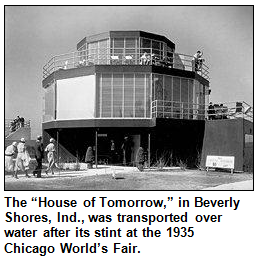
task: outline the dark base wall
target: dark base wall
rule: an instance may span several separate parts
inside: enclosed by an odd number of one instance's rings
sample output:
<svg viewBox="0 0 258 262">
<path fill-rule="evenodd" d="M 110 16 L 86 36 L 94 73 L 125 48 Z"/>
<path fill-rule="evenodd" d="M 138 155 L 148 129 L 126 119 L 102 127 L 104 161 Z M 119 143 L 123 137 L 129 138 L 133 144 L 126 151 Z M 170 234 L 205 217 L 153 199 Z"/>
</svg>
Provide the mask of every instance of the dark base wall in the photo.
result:
<svg viewBox="0 0 258 262">
<path fill-rule="evenodd" d="M 98 159 L 107 158 L 110 154 L 110 142 L 112 138 L 115 142 L 116 150 L 117 154 L 116 159 L 117 163 L 123 163 L 121 147 L 125 136 L 129 137 L 132 143 L 132 154 L 131 161 L 134 162 L 137 151 L 140 145 L 143 147 L 147 156 L 148 144 L 148 139 L 150 134 L 151 163 L 154 164 L 161 159 L 169 165 L 176 165 L 180 160 L 186 163 L 190 167 L 194 167 L 200 158 L 201 151 L 204 132 L 204 121 L 175 119 L 156 119 L 154 123 L 148 127 L 103 127 L 59 128 L 45 129 L 43 133 L 44 135 L 44 144 L 48 143 L 50 137 L 53 137 L 56 141 L 58 136 L 60 147 L 60 153 L 69 155 L 68 152 L 82 160 L 84 159 L 87 148 L 89 146 L 95 147 L 95 132 L 98 131 Z M 63 149 L 68 150 L 65 154 Z"/>
<path fill-rule="evenodd" d="M 148 146 L 148 139 L 150 134 L 151 164 L 155 164 L 162 159 L 167 165 L 176 165 L 181 161 L 189 167 L 195 167 L 200 164 L 204 168 L 207 155 L 230 156 L 235 156 L 235 171 L 249 171 L 253 169 L 253 142 L 245 139 L 253 136 L 253 123 L 242 119 L 229 119 L 208 121 L 200 120 L 168 119 L 153 119 L 150 123 L 140 127 L 135 124 L 136 123 L 125 126 L 125 122 L 118 123 L 110 125 L 105 121 L 105 126 L 101 126 L 100 120 L 100 127 L 94 126 L 95 127 L 86 126 L 82 127 L 74 126 L 68 123 L 66 128 L 63 121 L 62 126 L 58 127 L 56 122 L 52 128 L 50 122 L 43 131 L 45 145 L 49 142 L 49 138 L 52 137 L 57 140 L 57 133 L 60 146 L 59 154 L 68 159 L 77 157 L 80 161 L 84 160 L 87 148 L 90 146 L 95 147 L 95 132 L 98 131 L 98 160 L 106 159 L 110 158 L 110 142 L 113 138 L 116 148 L 116 155 L 115 159 L 116 163 L 121 164 L 123 160 L 121 147 L 125 136 L 128 136 L 132 142 L 132 149 L 131 162 L 135 161 L 136 152 L 141 145 L 147 154 Z"/>
<path fill-rule="evenodd" d="M 161 158 L 172 156 L 172 163 L 170 164 L 177 165 L 181 161 L 189 167 L 196 167 L 201 156 L 202 147 L 204 132 L 205 121 L 201 120 L 194 120 L 172 119 L 174 120 L 166 119 L 157 119 L 156 126 L 153 130 L 152 139 L 152 145 L 151 149 L 152 153 L 152 159 L 154 162 Z"/>
<path fill-rule="evenodd" d="M 115 162 L 118 164 L 122 164 L 123 162 L 122 146 L 125 136 L 128 136 L 132 143 L 132 163 L 135 156 L 137 149 L 141 146 L 147 150 L 148 138 L 148 132 L 143 128 L 120 128 L 122 127 L 114 128 L 95 128 L 86 127 L 82 128 L 73 128 L 51 129 L 46 130 L 43 132 L 44 136 L 44 145 L 48 142 L 50 137 L 53 137 L 57 142 L 57 130 L 58 132 L 58 138 L 60 147 L 59 151 L 59 155 L 61 155 L 64 161 L 66 156 L 72 160 L 73 157 L 77 157 L 80 161 L 84 161 L 87 148 L 91 147 L 95 150 L 95 146 L 96 130 L 98 134 L 97 142 L 98 144 L 98 160 L 101 161 L 107 160 L 111 161 L 111 140 L 114 140 L 115 144 L 115 152 L 116 150 Z"/>
<path fill-rule="evenodd" d="M 205 166 L 205 163 L 207 155 L 228 156 L 235 156 L 235 171 L 247 171 L 247 165 L 252 169 L 253 150 L 252 145 L 245 145 L 245 134 L 253 134 L 253 123 L 252 123 L 241 118 L 238 119 L 228 119 L 222 120 L 206 121 L 203 145 L 201 166 Z M 245 158 L 244 155 L 245 150 L 246 151 Z"/>
</svg>

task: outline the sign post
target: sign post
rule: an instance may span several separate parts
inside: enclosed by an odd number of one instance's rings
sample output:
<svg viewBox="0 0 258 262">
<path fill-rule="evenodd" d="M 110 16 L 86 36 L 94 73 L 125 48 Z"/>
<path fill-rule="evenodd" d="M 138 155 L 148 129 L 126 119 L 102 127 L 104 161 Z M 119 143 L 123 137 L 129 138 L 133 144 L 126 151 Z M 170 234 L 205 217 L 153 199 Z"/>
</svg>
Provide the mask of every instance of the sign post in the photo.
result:
<svg viewBox="0 0 258 262">
<path fill-rule="evenodd" d="M 97 160 L 98 162 L 97 157 L 98 141 L 98 132 L 96 129 L 95 134 L 95 165 L 97 170 Z"/>
</svg>

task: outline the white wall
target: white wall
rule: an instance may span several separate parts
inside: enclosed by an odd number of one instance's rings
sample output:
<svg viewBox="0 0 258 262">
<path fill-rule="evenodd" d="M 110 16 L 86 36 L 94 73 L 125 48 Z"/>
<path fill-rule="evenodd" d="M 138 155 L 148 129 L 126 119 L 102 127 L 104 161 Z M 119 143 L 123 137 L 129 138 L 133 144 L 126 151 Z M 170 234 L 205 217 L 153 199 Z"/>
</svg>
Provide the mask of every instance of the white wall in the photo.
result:
<svg viewBox="0 0 258 262">
<path fill-rule="evenodd" d="M 57 80 L 57 119 L 87 119 L 94 118 L 95 106 L 95 75 L 86 76 L 66 79 Z"/>
</svg>

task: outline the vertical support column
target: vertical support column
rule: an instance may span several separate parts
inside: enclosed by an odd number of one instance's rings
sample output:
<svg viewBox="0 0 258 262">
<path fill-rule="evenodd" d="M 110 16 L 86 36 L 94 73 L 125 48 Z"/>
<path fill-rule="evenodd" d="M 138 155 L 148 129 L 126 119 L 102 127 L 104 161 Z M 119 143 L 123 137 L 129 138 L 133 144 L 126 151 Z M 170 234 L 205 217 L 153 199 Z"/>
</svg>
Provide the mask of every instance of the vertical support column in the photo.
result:
<svg viewBox="0 0 258 262">
<path fill-rule="evenodd" d="M 113 117 L 113 79 L 114 75 L 112 72 L 111 77 L 111 117 Z"/>
<path fill-rule="evenodd" d="M 171 76 L 171 118 L 173 118 L 173 109 L 174 105 L 173 98 L 173 76 Z"/>
<path fill-rule="evenodd" d="M 102 95 L 102 91 L 103 93 L 102 88 L 103 90 L 102 85 L 102 73 L 100 73 L 99 76 L 100 77 L 99 80 L 99 84 L 100 84 L 99 88 L 99 92 L 100 106 L 100 114 L 99 115 L 101 119 L 102 117 L 102 98 L 103 100 Z"/>
<path fill-rule="evenodd" d="M 147 81 L 147 77 L 145 73 L 144 75 L 144 118 L 146 118 L 146 109 L 147 111 L 146 104 L 146 95 Z"/>
<path fill-rule="evenodd" d="M 59 164 L 59 129 L 57 129 L 57 164 Z"/>
<path fill-rule="evenodd" d="M 125 84 L 125 74 L 123 74 L 123 80 L 122 95 L 122 117 L 123 119 L 125 114 L 124 113 L 125 110 L 124 109 L 124 97 L 125 91 L 124 93 L 125 86 L 124 82 Z"/>
<path fill-rule="evenodd" d="M 148 166 L 150 169 L 150 156 L 151 158 L 150 154 L 151 140 L 151 135 L 149 130 L 148 135 Z"/>
<path fill-rule="evenodd" d="M 135 85 L 136 79 L 135 80 L 136 76 L 136 75 L 134 72 L 133 76 L 134 74 L 134 82 L 133 86 L 134 84 L 133 89 L 133 118 L 135 118 Z"/>
<path fill-rule="evenodd" d="M 54 75 L 54 118 L 56 121 L 57 117 L 57 83 L 55 75 L 55 72 Z"/>
<path fill-rule="evenodd" d="M 188 92 L 187 101 L 188 99 L 187 104 L 187 109 L 188 115 L 187 119 L 191 119 L 190 118 L 189 110 L 190 112 L 189 104 L 190 100 L 189 102 L 189 92 L 190 94 L 189 89 L 189 78 L 187 81 L 187 88 Z"/>
<path fill-rule="evenodd" d="M 98 146 L 98 132 L 96 128 L 95 135 L 95 165 L 97 170 L 97 166 L 98 158 L 97 160 L 98 152 L 97 154 Z"/>
<path fill-rule="evenodd" d="M 163 106 L 162 114 L 163 119 L 164 117 L 165 106 L 164 99 L 165 85 L 165 77 L 163 74 L 162 79 L 162 92 L 163 90 L 162 99 L 162 108 Z"/>
</svg>

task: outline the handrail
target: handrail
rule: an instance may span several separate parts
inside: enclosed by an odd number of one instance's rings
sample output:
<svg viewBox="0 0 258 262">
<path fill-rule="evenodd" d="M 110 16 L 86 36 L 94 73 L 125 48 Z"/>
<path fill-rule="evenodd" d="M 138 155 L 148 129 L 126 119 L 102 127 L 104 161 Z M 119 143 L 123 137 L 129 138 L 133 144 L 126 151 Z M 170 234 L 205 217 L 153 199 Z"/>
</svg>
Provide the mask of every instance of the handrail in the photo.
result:
<svg viewBox="0 0 258 262">
<path fill-rule="evenodd" d="M 67 69 L 76 68 L 84 66 L 95 65 L 151 65 L 162 66 L 162 67 L 179 69 L 187 71 L 194 71 L 209 81 L 209 68 L 205 63 L 201 63 L 196 71 L 194 64 L 193 57 L 189 55 L 178 53 L 171 53 L 171 55 L 165 55 L 161 54 L 159 50 L 157 50 L 150 48 L 139 48 L 136 53 L 136 49 L 116 48 L 101 48 L 93 48 L 77 51 L 54 56 L 43 66 L 43 79 L 44 79 L 55 71 L 62 69 Z"/>
<path fill-rule="evenodd" d="M 22 128 L 20 127 L 30 128 L 31 125 L 30 120 L 26 120 L 23 122 L 14 122 L 14 119 L 5 119 L 5 137 L 14 132 L 20 128 Z"/>
<path fill-rule="evenodd" d="M 208 105 L 192 103 L 176 101 L 155 100 L 151 102 L 152 117 L 169 118 L 192 119 L 204 119 L 208 120 L 227 119 L 243 118 L 252 122 L 253 120 L 253 107 L 252 107 L 243 101 L 241 102 L 234 102 L 228 103 Z"/>
</svg>

